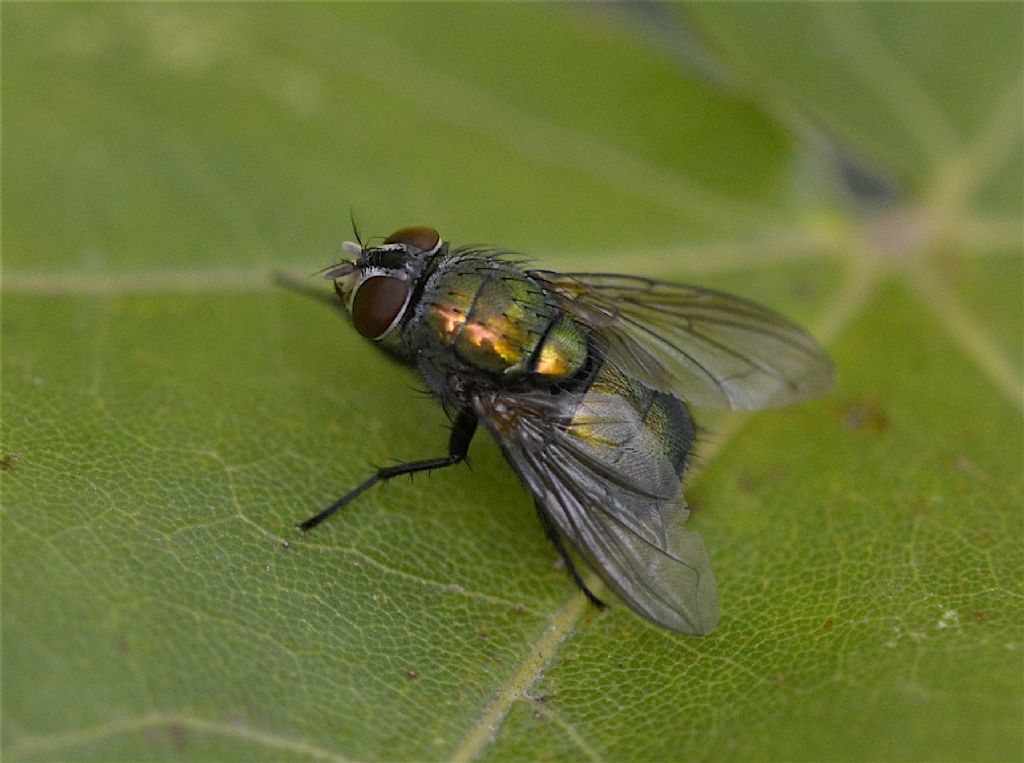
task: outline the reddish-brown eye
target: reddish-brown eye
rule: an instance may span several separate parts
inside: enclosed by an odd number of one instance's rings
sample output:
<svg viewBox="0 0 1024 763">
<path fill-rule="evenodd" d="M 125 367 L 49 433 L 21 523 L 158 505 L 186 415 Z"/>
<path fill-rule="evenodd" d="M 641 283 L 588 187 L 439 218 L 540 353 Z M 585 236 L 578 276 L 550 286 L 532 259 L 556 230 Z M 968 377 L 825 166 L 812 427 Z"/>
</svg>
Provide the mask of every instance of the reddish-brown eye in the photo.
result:
<svg viewBox="0 0 1024 763">
<path fill-rule="evenodd" d="M 388 331 L 400 315 L 406 303 L 409 293 L 408 283 L 400 279 L 384 276 L 371 276 L 359 285 L 353 300 L 351 312 L 355 327 L 362 336 L 373 339 L 379 338 Z"/>
<path fill-rule="evenodd" d="M 435 229 L 425 226 L 410 226 L 394 232 L 385 240 L 386 244 L 398 243 L 407 245 L 425 252 L 432 252 L 440 242 L 440 235 Z"/>
</svg>

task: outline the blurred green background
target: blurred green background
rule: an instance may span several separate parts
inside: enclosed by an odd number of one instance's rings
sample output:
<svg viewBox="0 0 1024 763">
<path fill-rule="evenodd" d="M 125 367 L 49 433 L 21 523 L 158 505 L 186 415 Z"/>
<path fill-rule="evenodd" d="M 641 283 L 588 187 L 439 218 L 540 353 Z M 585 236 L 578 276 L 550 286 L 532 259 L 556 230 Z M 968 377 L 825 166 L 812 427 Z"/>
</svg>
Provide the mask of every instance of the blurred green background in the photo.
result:
<svg viewBox="0 0 1024 763">
<path fill-rule="evenodd" d="M 769 4 L 652 5 L 3 3 L 2 12 L 3 307 L 2 582 L 3 757 L 7 760 L 1021 760 L 1023 579 L 1022 521 L 1022 15 L 1021 4 Z M 425 222 L 456 243 L 484 242 L 522 250 L 547 267 L 635 272 L 726 288 L 774 306 L 804 323 L 830 347 L 840 372 L 834 395 L 794 409 L 739 416 L 697 411 L 708 431 L 687 490 L 718 574 L 723 616 L 717 633 L 699 640 L 660 631 L 621 606 L 592 611 L 559 568 L 526 496 L 486 436 L 473 443 L 472 466 L 375 489 L 315 533 L 301 538 L 293 525 L 362 479 L 375 464 L 442 453 L 445 419 L 411 374 L 390 364 L 328 309 L 270 284 L 273 269 L 304 275 L 333 262 L 352 210 L 366 236 Z"/>
</svg>

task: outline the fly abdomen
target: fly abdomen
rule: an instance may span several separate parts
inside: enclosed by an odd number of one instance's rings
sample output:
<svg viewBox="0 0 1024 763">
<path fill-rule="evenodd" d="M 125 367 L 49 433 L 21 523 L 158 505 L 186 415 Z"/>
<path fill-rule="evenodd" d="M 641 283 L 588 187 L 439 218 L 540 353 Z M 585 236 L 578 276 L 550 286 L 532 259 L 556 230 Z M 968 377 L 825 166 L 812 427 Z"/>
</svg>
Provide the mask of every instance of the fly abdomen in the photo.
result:
<svg viewBox="0 0 1024 763">
<path fill-rule="evenodd" d="M 619 472 L 634 479 L 636 484 L 657 497 L 672 498 L 679 493 L 680 480 L 685 472 L 695 438 L 695 425 L 684 402 L 672 395 L 655 390 L 624 374 L 612 363 L 602 363 L 588 385 L 577 391 L 578 400 L 568 422 L 568 430 L 583 449 L 602 461 L 615 465 Z"/>
<path fill-rule="evenodd" d="M 696 425 L 684 402 L 670 394 L 654 391 L 654 397 L 644 417 L 643 426 L 652 436 L 672 464 L 677 476 L 681 479 L 688 465 L 693 448 L 696 434 Z"/>
</svg>

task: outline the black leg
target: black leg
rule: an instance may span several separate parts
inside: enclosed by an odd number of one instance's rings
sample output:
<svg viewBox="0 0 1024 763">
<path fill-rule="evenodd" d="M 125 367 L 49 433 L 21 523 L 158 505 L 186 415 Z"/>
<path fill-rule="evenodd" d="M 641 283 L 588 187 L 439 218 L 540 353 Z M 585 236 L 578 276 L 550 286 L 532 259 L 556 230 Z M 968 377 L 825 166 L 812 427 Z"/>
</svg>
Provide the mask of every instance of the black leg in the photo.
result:
<svg viewBox="0 0 1024 763">
<path fill-rule="evenodd" d="M 451 431 L 448 456 L 409 462 L 379 469 L 374 475 L 311 518 L 297 525 L 303 531 L 308 531 L 328 518 L 366 490 L 378 483 L 405 474 L 409 474 L 452 466 L 464 460 L 466 456 L 477 425 L 476 416 L 471 412 L 459 411 Z"/>
<path fill-rule="evenodd" d="M 607 606 L 588 588 L 578 572 L 572 559 L 564 545 L 558 530 L 540 503 L 535 502 L 536 509 L 547 535 L 560 555 L 569 574 L 576 585 L 586 596 L 590 602 L 599 609 L 603 609 Z"/>
</svg>

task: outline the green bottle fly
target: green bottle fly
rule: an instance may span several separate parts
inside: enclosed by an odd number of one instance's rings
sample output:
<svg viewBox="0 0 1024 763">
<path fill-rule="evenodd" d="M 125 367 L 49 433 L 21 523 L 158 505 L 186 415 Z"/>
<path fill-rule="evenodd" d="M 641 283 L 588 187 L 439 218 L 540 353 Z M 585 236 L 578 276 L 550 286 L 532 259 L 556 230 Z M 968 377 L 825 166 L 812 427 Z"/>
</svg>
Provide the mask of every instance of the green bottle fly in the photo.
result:
<svg viewBox="0 0 1024 763">
<path fill-rule="evenodd" d="M 493 435 L 510 465 L 533 495 L 540 519 L 576 584 L 596 606 L 604 605 L 582 580 L 563 540 L 573 547 L 633 610 L 662 626 L 687 634 L 709 634 L 719 617 L 716 584 L 701 535 L 684 527 L 687 512 L 681 488 L 697 431 L 687 405 L 750 409 L 791 404 L 826 391 L 832 385 L 833 367 L 824 349 L 803 329 L 765 307 L 720 292 L 625 275 L 571 273 L 526 269 L 511 252 L 473 247 L 451 248 L 432 227 L 415 226 L 400 229 L 376 246 L 347 242 L 343 248 L 354 257 L 325 270 L 358 332 L 401 361 L 415 367 L 453 420 L 448 455 L 386 467 L 300 526 L 308 531 L 377 482 L 399 475 L 449 466 L 463 461 L 479 422 Z"/>
</svg>

